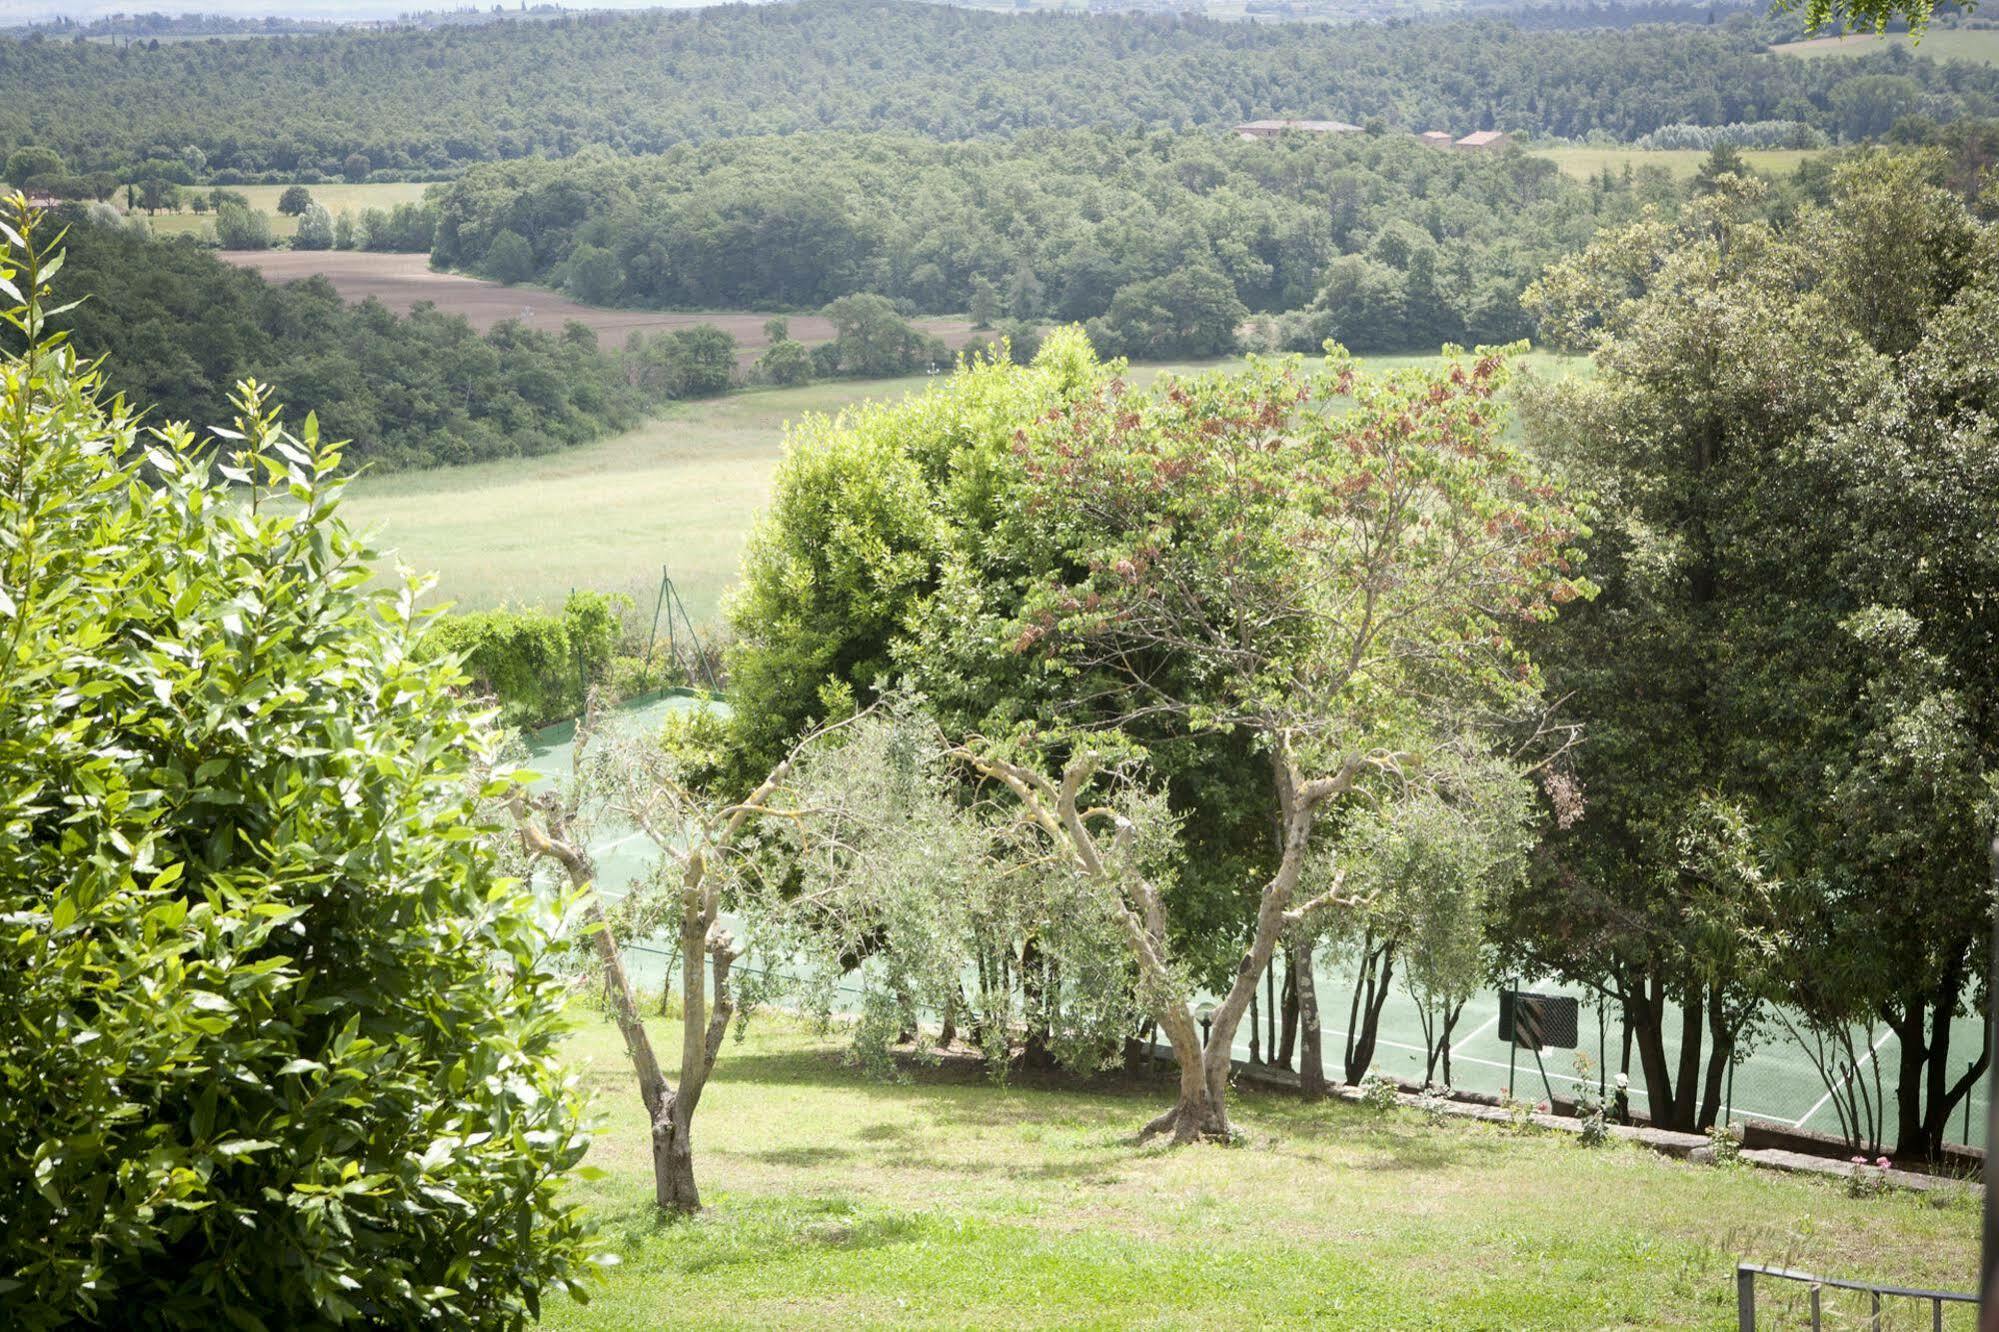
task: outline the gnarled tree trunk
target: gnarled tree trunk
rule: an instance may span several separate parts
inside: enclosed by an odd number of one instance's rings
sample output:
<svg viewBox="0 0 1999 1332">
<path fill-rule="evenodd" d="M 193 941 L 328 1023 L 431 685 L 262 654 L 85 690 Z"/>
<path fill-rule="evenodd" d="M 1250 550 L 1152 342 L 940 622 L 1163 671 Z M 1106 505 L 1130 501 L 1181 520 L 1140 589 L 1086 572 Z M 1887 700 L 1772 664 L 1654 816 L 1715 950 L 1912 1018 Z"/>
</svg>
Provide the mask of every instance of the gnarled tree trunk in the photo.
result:
<svg viewBox="0 0 1999 1332">
<path fill-rule="evenodd" d="M 1305 780 L 1281 749 L 1271 755 L 1277 772 L 1283 833 L 1279 866 L 1262 891 L 1251 939 L 1227 991 L 1213 1013 L 1205 1041 L 1191 1012 L 1191 997 L 1178 982 L 1169 960 L 1164 907 L 1156 888 L 1141 876 L 1122 874 L 1107 862 L 1088 823 L 1113 811 L 1081 809 L 1078 795 L 1098 770 L 1098 759 L 1085 752 L 1070 759 L 1058 784 L 1035 770 L 961 746 L 954 755 L 1013 791 L 1033 821 L 1080 874 L 1106 891 L 1139 971 L 1141 992 L 1180 1063 L 1180 1091 L 1175 1106 L 1144 1126 L 1141 1139 L 1170 1132 L 1175 1143 L 1228 1137 L 1227 1093 L 1234 1036 L 1283 932 L 1314 910 L 1340 900 L 1341 883 L 1297 908 L 1291 907 L 1305 864 L 1319 806 L 1349 790 L 1368 759 L 1351 758 L 1332 776 Z M 1124 849 L 1135 834 L 1128 824 L 1116 819 L 1114 836 Z"/>
<path fill-rule="evenodd" d="M 1301 939 L 1292 945 L 1291 968 L 1297 989 L 1299 1032 L 1299 1072 L 1301 1089 L 1306 1096 L 1315 1097 L 1324 1095 L 1326 1088 L 1324 1076 L 1320 1017 L 1313 971 L 1313 949 L 1309 939 Z"/>
</svg>

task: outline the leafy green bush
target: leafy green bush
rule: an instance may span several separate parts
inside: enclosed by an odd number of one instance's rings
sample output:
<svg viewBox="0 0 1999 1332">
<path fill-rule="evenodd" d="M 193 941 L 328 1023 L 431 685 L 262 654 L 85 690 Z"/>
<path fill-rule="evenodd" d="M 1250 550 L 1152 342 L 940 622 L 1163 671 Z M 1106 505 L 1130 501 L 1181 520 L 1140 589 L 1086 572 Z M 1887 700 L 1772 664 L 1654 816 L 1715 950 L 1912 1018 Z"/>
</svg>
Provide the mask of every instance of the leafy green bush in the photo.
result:
<svg viewBox="0 0 1999 1332">
<path fill-rule="evenodd" d="M 1399 1087 L 1393 1079 L 1375 1069 L 1370 1069 L 1363 1077 L 1359 1085 L 1359 1094 L 1362 1104 L 1378 1113 L 1393 1109 L 1398 1103 Z"/>
<path fill-rule="evenodd" d="M 435 657 L 455 654 L 476 690 L 499 701 L 501 722 L 510 727 L 531 728 L 581 714 L 588 685 L 608 680 L 622 634 L 620 608 L 628 599 L 585 590 L 572 592 L 559 615 L 536 608 L 479 611 L 439 618 L 426 638 L 423 649 Z"/>
<path fill-rule="evenodd" d="M 144 431 L 29 305 L 0 310 L 25 349 L 0 360 L 0 982 L 0 1326 L 517 1326 L 585 1272 L 585 1223 L 557 1192 L 585 1149 L 579 1102 L 557 1061 L 562 1002 L 533 897 L 501 877 L 474 810 L 480 737 L 450 693 L 457 675 L 422 661 L 413 598 L 368 591 L 367 554 L 336 516 L 338 455 L 309 420 L 299 438 L 283 433 L 260 388 L 242 389 L 233 465 L 213 468 L 185 426 Z M 0 272 L 32 299 L 61 261 L 38 258 L 20 200 Z"/>
<path fill-rule="evenodd" d="M 221 248 L 231 250 L 258 250 L 270 248 L 273 239 L 269 220 L 265 214 L 234 203 L 225 203 L 217 209 L 215 225 L 218 242 Z"/>
</svg>

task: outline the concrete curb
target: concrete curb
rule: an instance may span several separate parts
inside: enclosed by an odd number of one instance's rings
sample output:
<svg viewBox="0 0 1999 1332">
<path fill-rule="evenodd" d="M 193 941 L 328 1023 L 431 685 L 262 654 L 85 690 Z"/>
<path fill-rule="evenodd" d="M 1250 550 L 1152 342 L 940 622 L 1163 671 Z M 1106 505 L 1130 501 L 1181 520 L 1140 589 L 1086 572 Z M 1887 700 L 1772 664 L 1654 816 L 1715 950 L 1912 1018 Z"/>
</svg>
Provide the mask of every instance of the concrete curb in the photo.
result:
<svg viewBox="0 0 1999 1332">
<path fill-rule="evenodd" d="M 1643 1125 L 1612 1125 L 1606 1126 L 1613 1139 L 1630 1142 L 1669 1157 L 1697 1164 L 1713 1164 L 1713 1147 L 1706 1135 L 1666 1130 Z M 1737 1159 L 1755 1168 L 1848 1181 L 1855 1168 L 1850 1162 L 1779 1149 L 1741 1150 Z M 1980 1189 L 1980 1182 L 1889 1167 L 1879 1173 L 1888 1187 L 1923 1193 Z M 1439 1108 L 1447 1116 L 1510 1125 L 1514 1118 L 1498 1106 L 1447 1099 Z M 1272 1087 L 1299 1091 L 1296 1075 L 1237 1063 L 1237 1078 Z M 1538 1129 L 1580 1135 L 1580 1119 L 1535 1112 L 1526 1121 Z M 1354 1104 L 1362 1100 L 1358 1087 L 1330 1083 L 1327 1094 Z M 1396 1101 L 1404 1108 L 1419 1108 L 1419 1096 L 1399 1090 Z"/>
</svg>

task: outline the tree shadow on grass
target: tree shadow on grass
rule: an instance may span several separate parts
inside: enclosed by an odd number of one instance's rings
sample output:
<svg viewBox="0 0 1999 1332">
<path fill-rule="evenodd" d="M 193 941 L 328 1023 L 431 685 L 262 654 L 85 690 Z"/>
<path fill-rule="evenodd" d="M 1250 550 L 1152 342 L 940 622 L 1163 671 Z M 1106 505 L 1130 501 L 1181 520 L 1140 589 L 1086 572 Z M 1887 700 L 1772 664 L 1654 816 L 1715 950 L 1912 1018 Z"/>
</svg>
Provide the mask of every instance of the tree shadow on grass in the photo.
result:
<svg viewBox="0 0 1999 1332">
<path fill-rule="evenodd" d="M 861 1251 L 926 1240 L 936 1234 L 937 1224 L 923 1214 L 857 1202 L 843 1197 L 790 1197 L 767 1199 L 725 1197 L 720 1203 L 693 1217 L 664 1214 L 646 1204 L 636 1204 L 605 1216 L 604 1227 L 629 1251 L 653 1245 L 664 1246 L 659 1256 L 673 1271 L 690 1275 L 740 1266 L 764 1266 L 793 1260 L 810 1261 L 814 1254 L 832 1250 Z"/>
<path fill-rule="evenodd" d="M 1087 1079 L 1049 1071 L 1017 1071 L 997 1087 L 977 1060 L 954 1053 L 937 1062 L 907 1057 L 898 1060 L 898 1081 L 872 1080 L 833 1050 L 821 1049 L 733 1052 L 718 1062 L 718 1079 L 765 1085 L 826 1087 L 888 1105 L 917 1107 L 942 1127 L 971 1131 L 1051 1127 L 1092 1135 L 1091 1148 L 1134 1145 L 1139 1128 L 1173 1100 L 1171 1075 L 1109 1074 Z M 1337 1148 L 1349 1155 L 1333 1167 L 1372 1171 L 1430 1171 L 1459 1168 L 1505 1151 L 1497 1135 L 1469 1133 L 1457 1125 L 1429 1126 L 1400 1115 L 1383 1120 L 1336 1099 L 1304 1101 L 1295 1092 L 1238 1084 L 1231 1096 L 1240 1121 L 1253 1136 L 1272 1135 L 1294 1149 Z M 870 1159 L 887 1168 L 985 1175 L 1009 1174 L 1054 1180 L 1098 1176 L 1105 1168 L 1101 1150 L 1076 1151 L 1073 1158 L 1024 1169 L 1014 1162 L 988 1157 L 969 1161 L 907 1150 Z M 778 1148 L 748 1156 L 767 1163 L 805 1168 L 863 1159 L 849 1147 Z M 886 1119 L 860 1131 L 858 1139 L 915 1146 L 922 1134 Z"/>
</svg>

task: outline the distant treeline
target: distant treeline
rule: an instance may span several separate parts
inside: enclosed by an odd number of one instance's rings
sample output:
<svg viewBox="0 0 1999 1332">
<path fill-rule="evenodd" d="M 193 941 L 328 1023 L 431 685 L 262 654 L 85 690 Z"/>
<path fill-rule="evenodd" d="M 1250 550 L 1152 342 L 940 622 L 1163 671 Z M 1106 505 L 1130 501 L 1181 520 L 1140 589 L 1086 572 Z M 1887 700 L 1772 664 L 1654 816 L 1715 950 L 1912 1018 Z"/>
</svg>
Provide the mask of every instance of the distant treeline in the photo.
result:
<svg viewBox="0 0 1999 1332">
<path fill-rule="evenodd" d="M 551 333 L 506 320 L 482 336 L 462 317 L 424 303 L 402 317 L 375 301 L 347 305 L 323 277 L 279 285 L 221 260 L 193 237 L 157 239 L 99 205 L 62 210 L 70 229 L 58 293 L 83 303 L 59 318 L 84 356 L 107 356 L 111 387 L 152 407 L 154 423 L 185 419 L 200 428 L 229 422 L 229 389 L 244 377 L 271 384 L 294 418 L 315 412 L 326 437 L 348 440 L 347 462 L 382 469 L 437 466 L 543 453 L 579 444 L 630 425 L 664 402 L 722 394 L 745 379 L 794 384 L 817 377 L 900 374 L 950 359 L 940 342 L 909 327 L 882 297 L 859 294 L 828 306 L 836 340 L 809 349 L 790 339 L 783 320 L 773 321 L 774 342 L 747 377 L 738 370 L 738 344 L 728 332 L 710 325 L 633 336 L 620 348 L 600 348 L 594 331 L 577 322 Z"/>
<path fill-rule="evenodd" d="M 108 357 L 112 387 L 154 407 L 157 422 L 184 418 L 201 427 L 229 421 L 228 389 L 244 376 L 274 385 L 293 416 L 316 412 L 325 435 L 352 440 L 348 461 L 384 467 L 428 466 L 544 452 L 580 443 L 637 421 L 646 401 L 581 325 L 553 334 L 505 322 L 482 336 L 463 318 L 424 305 L 403 317 L 374 302 L 348 306 L 324 278 L 279 285 L 224 262 L 190 239 L 155 240 L 132 228 L 86 222 L 71 229 L 59 291 L 85 302 L 63 318 L 82 354 Z"/>
<path fill-rule="evenodd" d="M 1771 57 L 1751 21 L 1622 30 L 1530 31 L 1493 18 L 1370 26 L 1252 24 L 1176 16 L 1010 15 L 888 0 L 806 0 L 796 3 L 573 17 L 432 31 L 352 32 L 137 47 L 44 38 L 1 44 L 0 153 L 28 143 L 55 147 L 77 172 L 125 171 L 199 148 L 210 171 L 249 181 L 287 172 L 339 176 L 349 158 L 364 158 L 375 173 L 432 174 L 473 162 L 572 154 L 592 144 L 631 154 L 743 135 L 879 129 L 953 140 L 1061 127 L 1217 129 L 1264 115 L 1326 116 L 1411 130 L 1504 128 L 1577 138 L 1594 133 L 1628 141 L 1665 125 L 1799 120 L 1844 139 L 1884 131 L 1898 116 L 1920 111 L 1938 119 L 1999 112 L 1999 71 L 1890 53 L 1836 62 Z"/>
<path fill-rule="evenodd" d="M 1647 201 L 1673 203 L 1678 190 L 1660 171 L 1578 184 L 1538 157 L 1437 151 L 1407 135 L 1299 136 L 1252 142 L 1207 135 L 1065 130 L 953 145 L 888 135 L 822 135 L 730 140 L 633 160 L 596 152 L 558 163 L 539 160 L 479 167 L 440 191 L 436 262 L 509 281 L 546 280 L 590 303 L 672 308 L 810 308 L 859 291 L 883 294 L 912 312 L 971 312 L 980 320 L 1085 321 L 1102 349 L 1137 356 L 1211 355 L 1230 349 L 1238 325 L 1252 314 L 1296 312 L 1303 346 L 1334 335 L 1358 350 L 1434 348 L 1446 341 L 1500 343 L 1532 332 L 1517 295 L 1553 259 L 1583 246 L 1599 226 L 1631 216 Z"/>
</svg>

